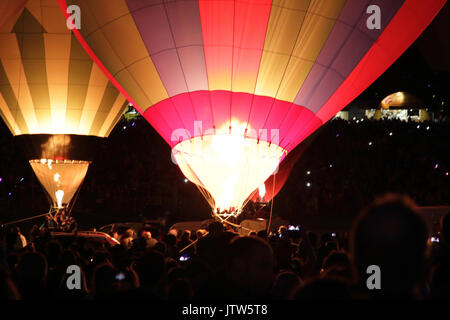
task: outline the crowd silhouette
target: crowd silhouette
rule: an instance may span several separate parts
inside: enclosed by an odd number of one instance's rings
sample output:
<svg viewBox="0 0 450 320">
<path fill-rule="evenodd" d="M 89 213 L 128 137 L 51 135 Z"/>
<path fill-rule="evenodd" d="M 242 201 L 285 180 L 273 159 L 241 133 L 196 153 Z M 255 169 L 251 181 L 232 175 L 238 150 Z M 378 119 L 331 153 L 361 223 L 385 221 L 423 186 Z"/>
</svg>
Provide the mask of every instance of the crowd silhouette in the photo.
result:
<svg viewBox="0 0 450 320">
<path fill-rule="evenodd" d="M 128 230 L 120 235 L 112 231 L 111 235 L 118 238 L 120 245 L 91 248 L 80 236 L 64 246 L 50 235 L 48 229 L 35 227 L 26 238 L 16 226 L 2 229 L 0 240 L 0 299 L 61 299 L 94 300 L 117 299 L 184 300 L 291 300 L 328 299 L 450 299 L 450 214 L 443 217 L 438 237 L 441 242 L 430 242 L 430 234 L 426 224 L 415 211 L 415 205 L 409 197 L 387 194 L 365 207 L 355 220 L 350 233 L 318 234 L 303 228 L 293 231 L 282 225 L 277 232 L 268 234 L 264 231 L 247 236 L 240 236 L 230 227 L 217 222 L 210 223 L 208 230 L 141 230 Z M 66 269 L 72 265 L 79 266 L 81 271 L 81 289 L 71 289 L 66 285 L 69 274 Z M 367 283 L 369 266 L 379 266 L 382 281 L 380 288 L 371 290 Z"/>
</svg>

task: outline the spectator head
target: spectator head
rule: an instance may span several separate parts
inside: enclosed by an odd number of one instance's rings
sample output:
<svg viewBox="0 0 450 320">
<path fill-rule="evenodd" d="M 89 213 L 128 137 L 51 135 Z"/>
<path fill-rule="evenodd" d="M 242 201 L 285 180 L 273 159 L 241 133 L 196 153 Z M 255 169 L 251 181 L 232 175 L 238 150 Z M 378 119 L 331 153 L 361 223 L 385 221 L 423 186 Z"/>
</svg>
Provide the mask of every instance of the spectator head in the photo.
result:
<svg viewBox="0 0 450 320">
<path fill-rule="evenodd" d="M 176 238 L 178 237 L 178 233 L 177 229 L 172 229 L 167 233 L 171 234 Z"/>
<path fill-rule="evenodd" d="M 178 278 L 171 283 L 168 288 L 168 300 L 188 300 L 192 299 L 194 294 L 193 289 L 190 283 L 187 279 L 182 278 Z"/>
<path fill-rule="evenodd" d="M 352 250 L 359 276 L 360 283 L 365 287 L 366 280 L 368 276 L 367 269 L 370 265 L 376 265 L 380 267 L 383 292 L 378 292 L 381 294 L 411 295 L 415 285 L 421 278 L 424 272 L 425 254 L 427 239 L 427 231 L 425 223 L 415 211 L 413 201 L 407 197 L 389 194 L 378 199 L 364 211 L 361 216 L 357 219 L 352 232 Z"/>
<path fill-rule="evenodd" d="M 140 234 L 142 238 L 147 239 L 145 240 L 150 240 L 152 237 L 152 235 L 150 231 L 146 230 L 142 230 Z"/>
<path fill-rule="evenodd" d="M 148 252 L 137 261 L 134 268 L 137 274 L 140 281 L 141 286 L 145 288 L 151 289 L 155 287 L 159 282 L 165 278 L 165 265 L 164 256 L 160 252 L 152 250 Z"/>
<path fill-rule="evenodd" d="M 114 284 L 116 280 L 116 271 L 111 264 L 107 263 L 108 264 L 101 264 L 95 267 L 93 274 L 92 283 L 92 287 L 93 291 L 97 297 L 108 296 L 112 294 L 114 290 Z"/>
<path fill-rule="evenodd" d="M 272 297 L 275 299 L 282 299 L 280 300 L 288 299 L 291 295 L 294 289 L 300 285 L 300 278 L 293 272 L 282 272 L 277 275 L 274 282 L 274 287 L 272 293 Z"/>
<path fill-rule="evenodd" d="M 283 225 L 284 226 L 280 226 L 278 230 L 279 236 L 280 234 L 282 238 L 283 238 L 288 235 L 288 231 L 287 227 Z"/>
<path fill-rule="evenodd" d="M 16 287 L 8 270 L 0 264 L 0 300 L 18 300 L 21 298 L 17 288 Z"/>
<path fill-rule="evenodd" d="M 293 300 L 347 300 L 352 299 L 348 284 L 346 282 L 336 279 L 316 279 L 306 283 L 295 289 L 292 296 Z"/>
<path fill-rule="evenodd" d="M 191 236 L 191 231 L 189 230 L 184 230 L 181 236 L 181 241 L 189 241 Z"/>
<path fill-rule="evenodd" d="M 38 253 L 24 253 L 20 258 L 19 262 L 17 266 L 16 271 L 17 282 L 21 296 L 25 299 L 30 298 L 36 298 L 43 297 L 42 293 L 45 287 L 46 280 L 47 276 L 47 260 L 42 254 Z"/>
<path fill-rule="evenodd" d="M 214 237 L 215 236 L 217 236 L 223 233 L 224 229 L 223 224 L 217 221 L 215 221 L 211 223 L 208 228 L 209 230 L 209 234 Z"/>
<path fill-rule="evenodd" d="M 197 239 L 199 239 L 204 236 L 207 232 L 205 229 L 198 229 L 196 232 Z"/>
<path fill-rule="evenodd" d="M 166 245 L 170 246 L 174 246 L 176 245 L 177 239 L 175 235 L 171 233 L 169 233 L 164 237 L 164 241 Z"/>
<path fill-rule="evenodd" d="M 321 272 L 323 277 L 332 278 L 342 278 L 351 281 L 353 280 L 353 274 L 352 265 L 350 259 L 348 255 L 345 251 L 341 250 L 334 250 L 324 259 Z"/>
<path fill-rule="evenodd" d="M 317 248 L 318 244 L 318 238 L 317 234 L 311 231 L 309 233 L 308 231 L 308 235 L 307 233 L 310 242 L 313 247 L 313 248 Z"/>
<path fill-rule="evenodd" d="M 272 249 L 266 241 L 257 237 L 237 237 L 231 241 L 226 254 L 226 268 L 231 286 L 254 297 L 261 296 L 267 294 L 273 283 L 274 273 L 273 275 L 274 261 L 274 257 Z"/>
<path fill-rule="evenodd" d="M 265 240 L 267 240 L 267 232 L 266 230 L 262 230 L 257 232 L 257 236 Z"/>
</svg>

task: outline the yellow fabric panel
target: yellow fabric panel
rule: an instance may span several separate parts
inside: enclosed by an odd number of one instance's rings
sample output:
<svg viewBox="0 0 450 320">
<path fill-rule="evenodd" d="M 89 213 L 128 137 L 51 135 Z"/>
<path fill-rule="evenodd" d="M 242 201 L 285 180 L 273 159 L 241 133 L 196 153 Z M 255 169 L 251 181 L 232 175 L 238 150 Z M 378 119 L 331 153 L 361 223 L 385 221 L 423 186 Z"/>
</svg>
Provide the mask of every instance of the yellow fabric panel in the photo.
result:
<svg viewBox="0 0 450 320">
<path fill-rule="evenodd" d="M 67 93 L 68 89 L 67 85 L 69 69 L 69 65 L 71 41 L 71 34 L 44 34 L 45 45 L 46 65 L 49 95 L 50 99 L 52 124 L 51 126 L 54 133 L 64 133 L 65 127 L 66 108 L 67 100 Z"/>
<path fill-rule="evenodd" d="M 80 111 L 76 109 L 68 109 L 70 108 L 66 109 L 66 126 L 65 128 L 67 133 L 77 132 L 78 130 L 79 125 L 80 121 Z"/>
<path fill-rule="evenodd" d="M 346 0 L 325 1 L 312 1 L 310 9 L 307 13 L 302 26 L 290 61 L 287 67 L 278 93 L 276 98 L 281 100 L 290 101 L 294 101 L 299 91 L 311 69 L 321 50 L 333 28 L 336 20 L 345 4 Z"/>
<path fill-rule="evenodd" d="M 257 83 L 256 94 L 271 96 L 278 99 L 293 102 L 304 82 L 328 37 L 344 5 L 346 0 L 314 0 L 312 1 L 274 1 L 272 8 L 266 40 Z"/>
<path fill-rule="evenodd" d="M 275 97 L 277 91 L 296 41 L 305 16 L 305 10 L 310 0 L 301 0 L 296 2 L 300 9 L 294 10 L 281 7 L 277 3 L 273 3 L 270 15 L 264 48 L 255 93 L 261 95 Z M 289 2 L 290 5 L 294 5 L 294 3 Z"/>
<path fill-rule="evenodd" d="M 10 49 L 4 52 L 0 50 L 2 62 L 9 81 L 16 97 L 18 104 L 29 130 L 29 132 L 23 132 L 24 127 L 19 129 L 24 133 L 36 133 L 39 131 L 39 127 L 35 112 L 32 98 L 30 93 L 20 57 L 21 56 L 18 44 L 15 34 L 2 34 L 1 43 L 6 45 L 4 46 Z M 7 58 L 9 59 L 3 58 L 3 53 Z"/>
<path fill-rule="evenodd" d="M 128 94 L 141 106 L 147 106 L 143 110 L 145 111 L 148 107 L 152 105 L 152 103 L 146 95 L 144 91 L 139 86 L 139 85 L 133 77 L 128 70 L 123 70 L 115 76 L 116 80 L 120 83 L 126 83 L 128 84 L 125 89 Z"/>
<path fill-rule="evenodd" d="M 245 56 L 248 55 L 253 55 L 260 50 L 244 49 L 240 49 L 239 53 L 236 53 L 237 50 L 235 49 L 235 59 L 234 63 L 235 65 L 233 74 L 232 87 L 232 92 L 242 92 L 253 93 L 255 88 L 255 84 L 257 79 L 257 70 L 251 69 L 246 70 L 245 66 L 242 66 L 243 62 L 241 61 L 246 61 Z"/>
<path fill-rule="evenodd" d="M 140 88 L 150 102 L 150 104 L 141 104 L 137 101 L 138 104 L 142 107 L 144 111 L 151 105 L 155 104 L 163 100 L 168 98 L 168 94 L 150 57 L 147 56 L 146 58 L 128 66 L 127 69 L 134 79 L 138 84 Z M 134 97 L 133 95 L 130 96 Z"/>
<path fill-rule="evenodd" d="M 343 8 L 346 2 L 346 0 L 314 0 L 316 1 L 312 1 L 309 9 L 308 12 L 325 17 L 329 19 L 336 20 L 340 15 L 341 11 Z"/>
<path fill-rule="evenodd" d="M 118 18 L 129 14 L 128 7 L 125 0 L 94 0 L 96 1 L 88 0 L 80 0 L 76 1 L 67 1 L 68 6 L 73 2 L 78 5 L 79 5 L 82 12 L 85 16 L 91 12 L 102 12 L 96 16 L 94 20 L 91 15 L 89 19 L 86 31 L 90 33 L 96 28 L 103 26 Z M 113 1 L 115 5 L 111 5 L 111 1 Z M 84 24 L 83 17 L 82 18 L 82 24 Z"/>
<path fill-rule="evenodd" d="M 208 69 L 208 74 L 209 90 L 231 90 L 231 81 L 232 59 L 232 47 L 212 47 L 208 49 L 210 54 L 209 63 L 215 67 L 212 70 Z M 212 59 L 213 56 L 216 59 Z"/>
<path fill-rule="evenodd" d="M 52 0 L 52 1 L 42 1 L 41 9 L 42 7 L 41 12 L 42 18 L 38 20 L 47 32 L 49 33 L 70 34 L 71 32 L 67 27 L 65 16 L 61 13 L 61 9 L 56 1 Z M 83 12 L 81 12 L 81 26 L 83 26 Z M 34 2 L 33 0 L 29 2 Z"/>
<path fill-rule="evenodd" d="M 123 65 L 126 67 L 146 57 L 147 55 L 147 50 L 144 44 L 131 15 L 126 15 L 102 27 L 101 31 L 106 37 L 108 42 L 111 44 Z"/>
<path fill-rule="evenodd" d="M 272 11 L 274 7 L 282 7 L 288 9 L 295 10 L 299 10 L 306 11 L 309 5 L 310 1 L 311 0 L 273 0 L 272 5 Z M 335 1 L 333 0 L 327 0 L 330 1 Z"/>
<path fill-rule="evenodd" d="M 13 134 L 14 135 L 18 135 L 23 133 L 17 124 L 15 119 L 10 110 L 2 95 L 0 93 L 0 109 L 4 118 L 5 123 Z"/>
<path fill-rule="evenodd" d="M 99 107 L 102 100 L 105 89 L 109 81 L 100 69 L 94 63 L 91 73 L 85 103 L 83 109 L 79 126 L 79 134 L 89 134 L 91 130 L 92 124 Z"/>
<path fill-rule="evenodd" d="M 117 117 L 118 114 L 122 115 L 123 112 L 126 105 L 125 103 L 124 105 L 125 99 L 120 93 L 117 98 L 109 113 L 104 122 L 98 133 L 98 136 L 107 137 L 116 123 L 114 122 Z"/>
<path fill-rule="evenodd" d="M 89 43 L 100 56 L 108 56 L 108 58 L 102 61 L 108 69 L 117 80 L 122 79 L 120 82 L 124 88 L 135 100 L 139 106 L 145 110 L 151 105 L 168 98 L 167 92 L 158 74 L 154 65 L 149 56 L 146 48 L 130 14 L 128 14 L 104 26 L 99 30 L 88 36 Z M 133 75 L 134 81 L 129 81 L 131 78 L 126 69 L 130 70 Z"/>
</svg>

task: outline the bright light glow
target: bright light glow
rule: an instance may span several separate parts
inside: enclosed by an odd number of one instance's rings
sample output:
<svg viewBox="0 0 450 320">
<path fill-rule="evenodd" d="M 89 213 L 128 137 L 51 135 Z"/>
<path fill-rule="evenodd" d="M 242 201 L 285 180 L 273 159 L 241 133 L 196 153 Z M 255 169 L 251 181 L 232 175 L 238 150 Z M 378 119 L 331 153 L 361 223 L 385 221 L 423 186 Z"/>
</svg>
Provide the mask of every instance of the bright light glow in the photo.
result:
<svg viewBox="0 0 450 320">
<path fill-rule="evenodd" d="M 48 159 L 44 161 L 40 160 L 30 160 L 30 164 L 38 179 L 52 199 L 52 206 L 56 207 L 60 207 L 64 204 L 69 203 L 86 175 L 90 161 L 56 160 Z"/>
<path fill-rule="evenodd" d="M 308 181 L 306 184 L 307 187 L 310 187 L 311 185 L 310 181 L 309 183 Z"/>
<path fill-rule="evenodd" d="M 311 172 L 309 171 L 307 171 L 307 175 L 310 175 Z"/>
<path fill-rule="evenodd" d="M 399 106 L 403 104 L 405 100 L 405 94 L 402 92 L 398 92 L 389 95 L 382 100 L 381 104 L 382 108 L 387 109 L 391 106 Z"/>
<path fill-rule="evenodd" d="M 262 201 L 266 193 L 266 190 L 264 182 L 261 186 L 260 184 L 259 190 L 259 194 L 261 201 Z"/>
<path fill-rule="evenodd" d="M 286 151 L 274 143 L 262 141 L 244 136 L 246 126 L 232 123 L 232 131 L 227 124 L 225 130 L 219 130 L 213 135 L 198 136 L 178 143 L 172 150 L 173 156 L 186 178 L 198 186 L 213 209 L 214 213 L 220 212 L 220 217 L 237 216 L 251 194 L 258 189 L 271 174 L 276 170 Z M 224 214 L 226 210 L 230 212 Z"/>
<path fill-rule="evenodd" d="M 54 180 L 55 182 L 59 182 L 59 181 L 61 177 L 61 175 L 57 173 L 54 175 Z"/>
<path fill-rule="evenodd" d="M 55 192 L 55 196 L 57 200 L 57 206 L 58 208 L 62 208 L 62 203 L 64 195 L 64 191 L 62 190 L 58 190 Z"/>
</svg>

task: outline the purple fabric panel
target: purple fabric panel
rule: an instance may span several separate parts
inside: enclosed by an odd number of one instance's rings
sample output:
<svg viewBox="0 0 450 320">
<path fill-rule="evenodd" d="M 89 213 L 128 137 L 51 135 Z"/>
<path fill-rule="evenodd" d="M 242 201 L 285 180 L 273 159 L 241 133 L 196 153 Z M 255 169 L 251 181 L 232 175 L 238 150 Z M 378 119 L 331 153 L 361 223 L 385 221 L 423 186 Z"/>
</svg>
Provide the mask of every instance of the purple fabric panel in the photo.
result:
<svg viewBox="0 0 450 320">
<path fill-rule="evenodd" d="M 169 23 L 166 16 L 165 10 L 163 5 L 153 5 L 155 6 L 146 7 L 132 12 L 133 18 L 150 55 L 172 48 L 174 48 L 174 43 L 170 29 Z"/>
<path fill-rule="evenodd" d="M 170 97 L 189 91 L 208 90 L 208 85 L 202 39 L 201 24 L 198 5 L 198 1 L 173 1 L 127 0 L 128 5 L 146 47 L 153 62 Z"/>
<path fill-rule="evenodd" d="M 202 46 L 203 44 L 201 24 L 198 1 L 178 1 L 167 3 L 166 6 L 167 12 L 174 37 L 177 47 L 194 46 L 192 45 Z"/>
<path fill-rule="evenodd" d="M 188 91 L 186 85 L 184 78 L 182 69 L 178 59 L 176 49 L 171 49 L 157 54 L 152 55 L 151 58 L 160 76 L 161 80 L 164 85 L 169 96 L 171 97 L 178 94 L 183 93 Z"/>
<path fill-rule="evenodd" d="M 379 0 L 367 2 L 362 2 L 359 0 L 349 0 L 346 4 L 327 41 L 321 51 L 310 73 L 294 101 L 297 104 L 305 106 L 315 113 L 319 110 L 332 95 L 357 65 L 383 31 L 402 4 L 404 0 Z M 369 5 L 378 5 L 381 10 L 381 30 L 371 30 L 366 27 L 367 18 L 371 16 L 365 12 Z"/>
<path fill-rule="evenodd" d="M 208 90 L 208 85 L 207 72 L 205 63 L 203 47 L 199 46 L 192 46 L 190 47 L 179 48 L 178 52 L 185 78 L 190 92 L 194 91 L 203 90 Z"/>
<path fill-rule="evenodd" d="M 161 4 L 164 2 L 161 0 L 126 0 L 128 7 L 130 11 L 131 12 L 142 8 L 151 6 L 157 4 Z"/>
<path fill-rule="evenodd" d="M 179 1 L 166 4 L 167 11 L 173 35 L 178 51 L 179 56 L 186 81 L 189 91 L 208 90 L 208 83 L 203 46 L 203 42 L 200 15 L 198 5 L 198 1 Z"/>
</svg>

